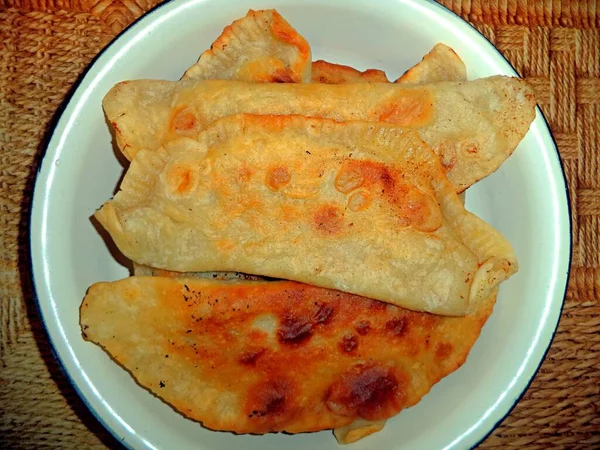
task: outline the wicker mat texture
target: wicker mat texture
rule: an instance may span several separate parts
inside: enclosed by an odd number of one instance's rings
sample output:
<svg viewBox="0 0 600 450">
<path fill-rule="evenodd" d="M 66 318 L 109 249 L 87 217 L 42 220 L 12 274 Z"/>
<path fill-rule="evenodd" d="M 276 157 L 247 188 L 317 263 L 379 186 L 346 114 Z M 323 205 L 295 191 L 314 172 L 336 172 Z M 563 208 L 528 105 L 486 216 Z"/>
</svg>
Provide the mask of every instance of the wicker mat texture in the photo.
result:
<svg viewBox="0 0 600 450">
<path fill-rule="evenodd" d="M 153 0 L 0 0 L 0 448 L 118 448 L 119 444 L 94 419 L 58 368 L 34 306 L 28 270 L 27 219 L 34 175 L 44 137 L 63 99 L 92 58 L 123 28 L 157 3 Z M 573 267 L 566 303 L 554 342 L 533 384 L 508 418 L 482 443 L 480 447 L 557 448 L 600 448 L 600 1 L 468 0 L 442 0 L 443 4 L 474 24 L 505 55 L 534 88 L 557 141 L 566 172 L 572 204 L 573 234 Z"/>
</svg>

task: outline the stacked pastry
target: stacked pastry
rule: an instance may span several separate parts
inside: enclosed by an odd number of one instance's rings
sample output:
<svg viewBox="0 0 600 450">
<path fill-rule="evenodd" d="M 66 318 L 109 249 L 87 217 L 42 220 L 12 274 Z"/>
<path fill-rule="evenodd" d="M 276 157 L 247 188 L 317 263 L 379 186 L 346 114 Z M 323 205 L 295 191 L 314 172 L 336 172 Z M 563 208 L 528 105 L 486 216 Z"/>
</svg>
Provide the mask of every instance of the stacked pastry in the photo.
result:
<svg viewBox="0 0 600 450">
<path fill-rule="evenodd" d="M 519 79 L 500 76 L 466 82 L 465 65 L 450 48 L 440 44 L 393 84 L 378 70 L 361 71 L 323 61 L 312 62 L 309 44 L 275 10 L 255 11 L 232 23 L 179 81 L 139 80 L 119 82 L 107 95 L 102 104 L 120 150 L 130 162 L 118 193 L 95 214 L 123 254 L 134 262 L 136 274 L 120 281 L 94 284 L 80 307 L 83 338 L 99 345 L 146 388 L 184 415 L 209 428 L 239 433 L 300 432 L 334 429 L 340 443 L 352 442 L 382 428 L 386 419 L 417 403 L 436 382 L 461 366 L 492 310 L 498 285 L 517 271 L 517 261 L 509 243 L 492 227 L 465 209 L 459 194 L 497 169 L 514 151 L 535 116 L 535 101 L 529 87 Z"/>
</svg>

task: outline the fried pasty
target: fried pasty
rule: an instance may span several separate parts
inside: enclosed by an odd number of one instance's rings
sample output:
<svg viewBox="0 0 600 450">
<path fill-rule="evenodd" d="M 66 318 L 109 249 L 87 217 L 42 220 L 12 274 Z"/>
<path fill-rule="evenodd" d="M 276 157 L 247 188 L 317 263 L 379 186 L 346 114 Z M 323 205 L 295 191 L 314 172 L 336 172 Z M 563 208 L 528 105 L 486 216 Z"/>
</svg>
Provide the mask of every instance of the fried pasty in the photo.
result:
<svg viewBox="0 0 600 450">
<path fill-rule="evenodd" d="M 337 85 L 310 83 L 297 84 L 247 83 L 232 81 L 214 81 L 184 80 L 177 82 L 150 80 L 127 81 L 117 84 L 104 98 L 103 105 L 108 119 L 114 129 L 117 145 L 130 160 L 142 148 L 153 150 L 178 137 L 197 137 L 200 132 L 217 119 L 239 113 L 287 115 L 292 114 L 333 119 L 339 121 L 359 120 L 384 122 L 412 128 L 418 131 L 421 137 L 439 156 L 451 181 L 459 192 L 496 170 L 514 150 L 526 133 L 535 115 L 535 102 L 531 89 L 521 79 L 499 76 L 467 82 L 444 82 L 421 85 L 402 85 L 387 83 L 349 83 Z"/>
<path fill-rule="evenodd" d="M 443 81 L 457 81 L 466 80 L 466 68 L 464 63 L 451 47 L 440 43 L 434 46 L 430 52 L 423 57 L 421 61 L 404 73 L 395 83 L 406 84 L 419 84 Z"/>
<path fill-rule="evenodd" d="M 256 11 L 250 10 L 245 17 L 235 21 L 225 28 L 223 32 L 212 45 L 210 50 L 205 51 L 196 63 L 185 72 L 183 78 L 200 79 L 229 79 L 256 82 L 309 82 L 311 78 L 311 50 L 306 40 L 275 10 L 266 10 Z"/>
<path fill-rule="evenodd" d="M 381 428 L 384 420 L 417 403 L 435 383 L 461 366 L 493 308 L 494 295 L 482 302 L 474 313 L 462 318 L 445 317 L 411 311 L 353 295 L 292 282 L 261 282 L 241 281 L 225 283 L 193 278 L 132 277 L 115 282 L 93 284 L 79 310 L 83 337 L 99 345 L 135 378 L 137 382 L 187 417 L 201 422 L 210 429 L 246 433 L 263 433 L 281 431 L 296 433 L 336 428 L 336 437 L 345 444 Z"/>
<path fill-rule="evenodd" d="M 488 224 L 466 211 L 445 175 L 438 157 L 420 140 L 416 131 L 381 123 L 333 121 L 295 116 L 239 116 L 218 120 L 194 140 L 187 138 L 171 141 L 164 149 L 138 152 L 122 182 L 120 191 L 95 214 L 125 256 L 136 262 L 156 268 L 184 272 L 231 271 L 293 280 L 365 296 L 419 311 L 456 315 L 466 315 L 500 283 L 517 270 L 517 262 L 510 244 Z"/>
</svg>

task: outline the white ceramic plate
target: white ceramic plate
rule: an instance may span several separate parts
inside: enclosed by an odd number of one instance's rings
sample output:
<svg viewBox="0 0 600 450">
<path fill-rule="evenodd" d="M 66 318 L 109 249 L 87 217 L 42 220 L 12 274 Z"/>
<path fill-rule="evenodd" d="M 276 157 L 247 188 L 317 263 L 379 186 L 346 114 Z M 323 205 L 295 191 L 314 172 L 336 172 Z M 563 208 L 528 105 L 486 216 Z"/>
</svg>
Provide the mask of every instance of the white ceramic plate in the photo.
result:
<svg viewBox="0 0 600 450">
<path fill-rule="evenodd" d="M 245 15 L 248 9 L 276 8 L 311 43 L 314 58 L 365 68 L 384 68 L 392 80 L 417 61 L 439 40 L 453 47 L 465 61 L 470 79 L 497 74 L 515 74 L 511 67 L 486 39 L 462 20 L 439 5 L 417 0 L 392 0 L 372 2 L 365 0 L 314 1 L 278 0 L 185 0 L 168 2 L 149 13 L 122 34 L 95 60 L 67 105 L 52 135 L 36 182 L 31 221 L 31 245 L 34 281 L 42 316 L 57 355 L 76 389 L 101 422 L 128 446 L 138 448 L 216 449 L 233 448 L 261 449 L 298 448 L 327 449 L 338 447 L 331 432 L 296 435 L 237 436 L 229 433 L 211 432 L 184 418 L 134 383 L 133 379 L 96 346 L 83 341 L 78 324 L 79 306 L 87 288 L 94 282 L 128 276 L 127 268 L 119 264 L 90 220 L 93 211 L 112 195 L 123 171 L 112 150 L 110 134 L 101 109 L 101 99 L 114 84 L 124 79 L 149 78 L 178 79 L 231 21 Z M 500 230 L 515 247 L 521 266 L 520 272 L 501 287 L 496 309 L 463 367 L 439 383 L 420 403 L 389 421 L 384 430 L 352 446 L 356 448 L 407 449 L 467 448 L 477 444 L 504 418 L 530 383 L 551 341 L 560 314 L 568 273 L 570 250 L 570 222 L 564 178 L 554 143 L 539 110 L 538 116 L 514 155 L 495 173 L 469 190 L 466 206 Z"/>
</svg>

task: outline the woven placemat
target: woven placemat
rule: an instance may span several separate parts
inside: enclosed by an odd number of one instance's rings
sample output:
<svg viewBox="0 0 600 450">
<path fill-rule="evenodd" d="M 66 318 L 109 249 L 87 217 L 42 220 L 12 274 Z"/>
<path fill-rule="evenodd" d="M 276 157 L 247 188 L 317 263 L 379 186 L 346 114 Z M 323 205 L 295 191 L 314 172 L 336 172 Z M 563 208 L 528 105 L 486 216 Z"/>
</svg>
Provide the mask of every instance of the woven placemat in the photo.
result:
<svg viewBox="0 0 600 450">
<path fill-rule="evenodd" d="M 70 448 L 115 447 L 119 445 L 90 414 L 57 366 L 35 308 L 29 276 L 27 222 L 33 182 L 44 136 L 65 96 L 93 57 L 124 27 L 158 2 L 149 0 L 0 0 L 0 448 L 66 447 Z M 538 375 L 510 416 L 488 437 L 481 447 L 560 448 L 600 448 L 600 39 L 600 1 L 446 0 L 441 2 L 475 25 L 513 64 L 532 86 L 554 133 L 566 171 L 572 205 L 573 233 L 573 268 L 566 303 L 554 342 Z"/>
</svg>

